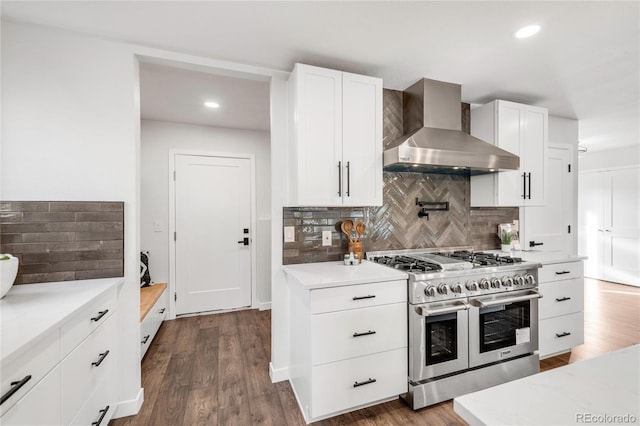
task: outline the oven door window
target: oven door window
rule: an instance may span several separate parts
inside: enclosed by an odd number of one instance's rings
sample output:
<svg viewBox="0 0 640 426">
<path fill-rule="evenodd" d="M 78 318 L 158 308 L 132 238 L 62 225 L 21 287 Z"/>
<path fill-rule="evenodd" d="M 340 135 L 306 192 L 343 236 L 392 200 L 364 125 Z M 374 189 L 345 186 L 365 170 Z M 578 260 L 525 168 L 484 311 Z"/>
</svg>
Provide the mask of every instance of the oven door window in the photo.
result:
<svg viewBox="0 0 640 426">
<path fill-rule="evenodd" d="M 457 343 L 458 315 L 455 312 L 447 314 L 425 317 L 426 347 L 426 357 L 425 361 L 427 366 L 458 359 L 458 347 Z"/>
<path fill-rule="evenodd" d="M 481 308 L 479 312 L 479 322 L 480 352 L 482 353 L 509 347 L 514 346 L 518 343 L 516 337 L 519 332 L 530 327 L 530 300 L 491 307 Z"/>
</svg>

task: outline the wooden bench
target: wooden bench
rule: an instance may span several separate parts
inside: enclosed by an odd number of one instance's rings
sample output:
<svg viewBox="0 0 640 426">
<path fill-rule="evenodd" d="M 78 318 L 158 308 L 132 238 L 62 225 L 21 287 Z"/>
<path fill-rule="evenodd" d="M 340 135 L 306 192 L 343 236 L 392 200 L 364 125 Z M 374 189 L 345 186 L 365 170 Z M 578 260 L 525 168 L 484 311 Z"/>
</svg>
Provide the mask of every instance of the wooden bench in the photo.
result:
<svg viewBox="0 0 640 426">
<path fill-rule="evenodd" d="M 160 326 L 168 314 L 167 309 L 168 305 L 167 290 L 167 283 L 157 283 L 147 287 L 140 288 L 140 312 L 141 334 L 141 350 L 140 359 L 142 359 L 156 334 Z"/>
</svg>

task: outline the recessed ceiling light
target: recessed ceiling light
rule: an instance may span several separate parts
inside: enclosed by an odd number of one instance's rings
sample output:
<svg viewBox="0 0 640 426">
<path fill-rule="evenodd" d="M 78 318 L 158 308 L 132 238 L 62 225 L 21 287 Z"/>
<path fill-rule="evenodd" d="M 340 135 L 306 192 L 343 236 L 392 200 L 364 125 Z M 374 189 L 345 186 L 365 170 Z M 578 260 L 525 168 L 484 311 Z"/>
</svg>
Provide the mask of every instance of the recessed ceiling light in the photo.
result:
<svg viewBox="0 0 640 426">
<path fill-rule="evenodd" d="M 205 106 L 209 108 L 219 108 L 220 105 L 216 102 L 210 101 L 208 101 L 204 103 Z"/>
<path fill-rule="evenodd" d="M 539 32 L 541 26 L 537 25 L 530 25 L 521 28 L 513 35 L 517 38 L 525 38 L 530 37 L 534 35 Z"/>
</svg>

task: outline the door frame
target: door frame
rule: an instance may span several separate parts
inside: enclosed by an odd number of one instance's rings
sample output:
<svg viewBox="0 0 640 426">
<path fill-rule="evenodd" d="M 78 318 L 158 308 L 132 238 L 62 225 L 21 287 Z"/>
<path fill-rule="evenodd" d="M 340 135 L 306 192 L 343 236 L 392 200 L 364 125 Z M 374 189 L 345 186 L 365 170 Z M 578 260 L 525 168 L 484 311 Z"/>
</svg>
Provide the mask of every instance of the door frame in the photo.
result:
<svg viewBox="0 0 640 426">
<path fill-rule="evenodd" d="M 170 149 L 168 154 L 169 168 L 169 173 L 168 177 L 169 183 L 168 205 L 169 211 L 168 229 L 169 259 L 169 319 L 176 319 L 176 302 L 175 295 L 177 294 L 176 277 L 176 242 L 173 238 L 176 227 L 175 221 L 176 215 L 176 205 L 175 201 L 176 185 L 174 178 L 176 160 L 176 156 L 180 155 L 184 155 L 227 158 L 232 159 L 246 159 L 250 160 L 250 197 L 251 201 L 250 210 L 250 229 L 251 277 L 251 309 L 257 308 L 257 277 L 256 270 L 257 262 L 256 253 L 257 241 L 256 193 L 255 188 L 256 184 L 255 180 L 256 176 L 255 169 L 255 154 L 221 152 L 196 150 Z M 214 312 L 221 312 L 230 311 L 235 309 L 217 310 Z"/>
</svg>

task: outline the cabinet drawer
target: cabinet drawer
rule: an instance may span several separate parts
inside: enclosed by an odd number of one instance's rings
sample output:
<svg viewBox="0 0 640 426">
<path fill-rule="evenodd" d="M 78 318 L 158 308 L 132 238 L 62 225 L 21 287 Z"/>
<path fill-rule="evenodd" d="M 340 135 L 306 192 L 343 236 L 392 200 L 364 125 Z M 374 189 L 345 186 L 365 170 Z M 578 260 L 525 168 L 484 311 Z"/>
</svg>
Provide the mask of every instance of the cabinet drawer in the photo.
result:
<svg viewBox="0 0 640 426">
<path fill-rule="evenodd" d="M 101 381 L 93 393 L 79 411 L 76 417 L 71 421 L 71 425 L 85 426 L 89 425 L 102 426 L 107 426 L 115 411 L 117 403 L 117 384 L 115 374 L 110 374 Z"/>
<path fill-rule="evenodd" d="M 160 326 L 167 316 L 166 290 L 155 303 L 141 324 L 141 349 L 140 358 L 142 359 L 155 336 Z"/>
<path fill-rule="evenodd" d="M 116 360 L 117 356 L 116 345 L 116 316 L 111 316 L 93 333 L 76 348 L 62 363 L 63 424 L 69 424 L 76 415 L 85 402 L 87 398 L 104 378 L 116 374 Z"/>
<path fill-rule="evenodd" d="M 313 315 L 311 322 L 311 344 L 312 364 L 316 365 L 400 348 L 407 347 L 407 307 L 406 302 L 386 305 Z"/>
<path fill-rule="evenodd" d="M 581 344 L 584 342 L 584 316 L 583 312 L 580 312 L 571 314 L 542 320 L 539 323 L 539 353 L 541 358 L 549 355 L 568 351 L 572 348 Z"/>
<path fill-rule="evenodd" d="M 583 278 L 583 264 L 581 260 L 576 262 L 570 262 L 557 264 L 543 265 L 538 272 L 539 283 L 543 283 L 562 280 L 566 280 L 576 278 Z"/>
<path fill-rule="evenodd" d="M 105 322 L 115 311 L 117 301 L 115 288 L 97 298 L 85 307 L 82 311 L 77 314 L 72 316 L 62 327 L 61 348 L 63 358 L 70 352 L 92 332 Z"/>
<path fill-rule="evenodd" d="M 407 301 L 407 280 L 397 280 L 392 281 L 355 285 L 311 290 L 310 301 L 312 314 L 338 311 L 348 309 L 359 308 Z"/>
<path fill-rule="evenodd" d="M 1 416 L 0 423 L 5 426 L 22 425 L 28 426 L 39 425 L 57 425 L 61 424 L 61 409 L 59 388 L 60 386 L 60 368 L 56 367 L 48 374 L 8 411 Z"/>
<path fill-rule="evenodd" d="M 577 279 L 567 280 L 540 284 L 540 291 L 543 296 L 539 301 L 539 318 L 542 319 L 578 312 L 584 310 L 584 287 L 583 280 Z"/>
<path fill-rule="evenodd" d="M 43 337 L 24 354 L 8 362 L 3 361 L 1 367 L 1 386 L 0 391 L 3 396 L 10 393 L 12 389 L 17 389 L 8 399 L 4 401 L 0 407 L 0 415 L 6 412 L 32 388 L 41 380 L 45 377 L 47 373 L 59 363 L 60 359 L 60 347 L 59 330 L 55 329 L 50 331 L 47 335 Z M 22 387 L 18 383 L 23 382 Z"/>
<path fill-rule="evenodd" d="M 312 410 L 311 417 L 316 418 L 340 411 L 372 403 L 407 392 L 407 349 L 402 349 L 395 350 L 333 363 L 326 364 L 312 368 Z"/>
</svg>

